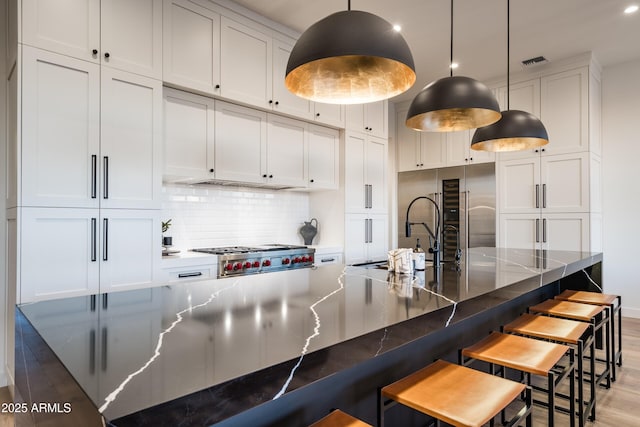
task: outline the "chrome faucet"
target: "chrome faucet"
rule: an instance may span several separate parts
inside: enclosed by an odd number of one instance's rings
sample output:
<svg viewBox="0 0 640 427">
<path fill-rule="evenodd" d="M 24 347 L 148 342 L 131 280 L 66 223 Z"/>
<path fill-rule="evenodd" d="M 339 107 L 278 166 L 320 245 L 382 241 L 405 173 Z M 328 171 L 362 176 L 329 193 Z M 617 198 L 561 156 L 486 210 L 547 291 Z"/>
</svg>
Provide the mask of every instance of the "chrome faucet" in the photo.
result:
<svg viewBox="0 0 640 427">
<path fill-rule="evenodd" d="M 405 237 L 411 237 L 411 225 L 423 225 L 429 234 L 429 245 L 428 252 L 433 254 L 433 261 L 434 267 L 440 267 L 441 262 L 440 235 L 441 213 L 438 204 L 432 199 L 426 196 L 420 196 L 412 200 L 408 206 L 406 214 L 405 231 Z M 429 201 L 434 205 L 436 214 L 436 221 L 435 234 L 425 222 L 410 222 L 409 217 L 410 209 L 415 202 L 421 199 L 425 199 Z"/>
<path fill-rule="evenodd" d="M 449 229 L 451 229 L 455 231 L 456 235 L 456 245 L 455 258 L 454 260 L 457 265 L 459 265 L 461 261 L 462 255 L 462 251 L 460 247 L 460 236 L 458 228 L 450 224 L 448 224 L 443 227 L 443 231 Z"/>
</svg>

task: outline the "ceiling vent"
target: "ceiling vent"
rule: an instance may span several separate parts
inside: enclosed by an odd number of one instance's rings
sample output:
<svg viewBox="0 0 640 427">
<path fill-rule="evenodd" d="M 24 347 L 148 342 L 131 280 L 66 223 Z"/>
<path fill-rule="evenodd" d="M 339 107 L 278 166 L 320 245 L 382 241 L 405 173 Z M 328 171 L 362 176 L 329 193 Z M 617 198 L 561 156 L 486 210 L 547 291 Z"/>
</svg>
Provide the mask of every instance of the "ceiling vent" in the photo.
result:
<svg viewBox="0 0 640 427">
<path fill-rule="evenodd" d="M 540 56 L 536 57 L 524 60 L 521 62 L 524 68 L 526 68 L 538 65 L 544 64 L 550 62 L 543 56 Z"/>
</svg>

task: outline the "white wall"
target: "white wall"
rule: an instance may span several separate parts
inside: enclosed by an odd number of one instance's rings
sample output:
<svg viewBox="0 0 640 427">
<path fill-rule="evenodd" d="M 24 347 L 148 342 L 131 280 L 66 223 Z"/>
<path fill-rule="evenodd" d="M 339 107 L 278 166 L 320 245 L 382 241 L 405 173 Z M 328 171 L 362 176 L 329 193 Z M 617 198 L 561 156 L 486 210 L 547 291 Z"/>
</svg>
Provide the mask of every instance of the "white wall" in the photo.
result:
<svg viewBox="0 0 640 427">
<path fill-rule="evenodd" d="M 276 243 L 289 244 L 303 244 L 303 240 L 298 231 L 305 221 L 309 221 L 309 194 L 301 192 L 281 191 L 265 189 L 208 185 L 188 185 L 166 184 L 163 189 L 162 221 L 172 218 L 172 225 L 167 235 L 173 236 L 173 246 L 181 250 L 195 248 Z"/>
<path fill-rule="evenodd" d="M 604 259 L 603 266 L 603 281 L 605 292 L 622 295 L 623 311 L 625 316 L 640 318 L 640 276 L 636 258 L 640 235 L 640 152 L 640 59 L 633 61 L 604 68 L 602 81 L 603 99 L 603 227 L 604 231 L 603 248 Z"/>
</svg>

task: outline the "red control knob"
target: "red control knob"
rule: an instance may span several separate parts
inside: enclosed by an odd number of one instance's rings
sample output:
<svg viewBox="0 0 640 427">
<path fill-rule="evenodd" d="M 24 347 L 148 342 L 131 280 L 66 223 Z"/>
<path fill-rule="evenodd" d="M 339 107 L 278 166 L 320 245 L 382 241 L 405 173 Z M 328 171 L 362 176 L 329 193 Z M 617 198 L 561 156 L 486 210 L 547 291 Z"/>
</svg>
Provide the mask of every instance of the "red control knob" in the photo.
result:
<svg viewBox="0 0 640 427">
<path fill-rule="evenodd" d="M 252 267 L 257 268 L 260 266 L 260 262 L 258 261 L 254 261 Z"/>
<path fill-rule="evenodd" d="M 313 257 L 311 254 L 308 258 L 309 263 L 310 262 L 313 262 Z"/>
<path fill-rule="evenodd" d="M 295 259 L 294 257 L 293 263 L 299 263 L 301 261 L 300 257 L 296 257 Z"/>
<path fill-rule="evenodd" d="M 282 260 L 282 264 L 287 265 L 290 263 L 290 259 L 288 258 L 283 258 Z"/>
<path fill-rule="evenodd" d="M 242 269 L 242 264 L 239 262 L 234 265 L 234 270 L 238 270 Z"/>
<path fill-rule="evenodd" d="M 229 271 L 233 270 L 233 265 L 230 263 L 225 265 L 225 270 Z"/>
<path fill-rule="evenodd" d="M 302 256 L 301 261 L 303 263 L 309 262 L 308 261 L 308 257 L 306 256 Z"/>
<path fill-rule="evenodd" d="M 251 268 L 251 264 L 252 266 L 251 262 L 247 261 L 244 264 L 244 268 L 247 268 L 245 269 Z"/>
<path fill-rule="evenodd" d="M 271 265 L 271 261 L 267 259 L 268 260 L 264 260 L 262 263 L 263 266 L 269 266 Z"/>
</svg>

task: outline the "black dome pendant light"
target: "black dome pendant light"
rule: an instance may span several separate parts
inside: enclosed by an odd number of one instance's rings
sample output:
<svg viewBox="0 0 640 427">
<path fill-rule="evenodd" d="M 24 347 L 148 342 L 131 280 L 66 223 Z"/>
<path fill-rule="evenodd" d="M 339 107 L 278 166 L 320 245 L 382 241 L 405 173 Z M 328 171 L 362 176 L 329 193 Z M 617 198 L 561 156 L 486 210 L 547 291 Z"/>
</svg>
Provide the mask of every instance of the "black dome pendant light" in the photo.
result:
<svg viewBox="0 0 640 427">
<path fill-rule="evenodd" d="M 419 131 L 457 131 L 480 127 L 496 122 L 501 117 L 498 102 L 488 87 L 476 80 L 468 77 L 458 76 L 453 77 L 453 71 L 451 67 L 450 76 L 431 83 L 422 89 L 413 100 L 409 108 L 406 121 L 406 126 Z M 450 67 L 453 62 L 453 0 L 451 0 L 450 55 Z"/>
<path fill-rule="evenodd" d="M 502 119 L 488 126 L 477 129 L 472 137 L 471 149 L 478 151 L 494 151 L 492 152 L 526 150 L 545 145 L 549 142 L 547 132 L 541 121 L 533 114 L 523 111 L 509 109 L 510 99 L 509 94 L 510 80 L 509 76 L 510 70 L 509 62 L 510 58 L 510 0 L 507 0 L 507 110 L 502 112 Z"/>
<path fill-rule="evenodd" d="M 286 70 L 285 85 L 289 91 L 303 98 L 319 102 L 337 104 L 352 104 L 372 102 L 390 98 L 406 91 L 413 85 L 416 79 L 413 57 L 408 45 L 402 36 L 390 23 L 375 15 L 364 11 L 351 11 L 351 0 L 348 0 L 348 10 L 332 14 L 310 26 L 297 41 L 290 55 Z"/>
</svg>

